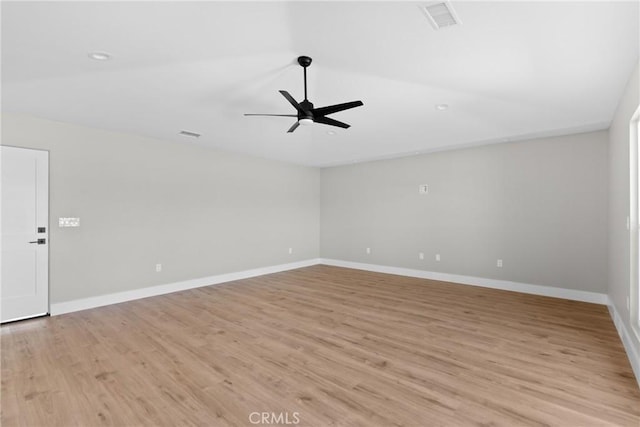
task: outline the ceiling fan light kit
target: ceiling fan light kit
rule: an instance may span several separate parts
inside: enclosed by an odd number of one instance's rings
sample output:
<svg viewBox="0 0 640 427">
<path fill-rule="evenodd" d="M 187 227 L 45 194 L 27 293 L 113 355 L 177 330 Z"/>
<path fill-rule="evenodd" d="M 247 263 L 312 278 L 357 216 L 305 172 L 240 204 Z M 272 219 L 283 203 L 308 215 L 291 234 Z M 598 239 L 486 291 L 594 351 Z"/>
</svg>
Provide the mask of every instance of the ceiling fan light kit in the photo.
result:
<svg viewBox="0 0 640 427">
<path fill-rule="evenodd" d="M 299 66 L 303 67 L 304 79 L 304 93 L 305 97 L 303 101 L 299 103 L 286 91 L 282 90 L 279 91 L 289 102 L 296 110 L 297 114 L 245 114 L 245 116 L 264 116 L 287 117 L 296 117 L 298 120 L 289 128 L 288 133 L 292 133 L 300 125 L 308 126 L 314 123 L 318 123 L 348 129 L 350 125 L 328 117 L 327 115 L 364 105 L 361 100 L 355 101 L 323 107 L 315 108 L 311 102 L 307 99 L 307 85 L 306 70 L 312 62 L 312 58 L 305 56 L 300 56 L 298 59 Z"/>
</svg>

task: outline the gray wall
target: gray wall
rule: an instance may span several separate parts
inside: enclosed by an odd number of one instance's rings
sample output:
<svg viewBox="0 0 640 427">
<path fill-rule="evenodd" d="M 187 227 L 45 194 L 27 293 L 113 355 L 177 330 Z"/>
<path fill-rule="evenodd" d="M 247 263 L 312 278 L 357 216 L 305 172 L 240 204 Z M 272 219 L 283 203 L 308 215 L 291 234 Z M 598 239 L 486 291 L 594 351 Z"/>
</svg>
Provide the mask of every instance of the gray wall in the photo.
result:
<svg viewBox="0 0 640 427">
<path fill-rule="evenodd" d="M 50 150 L 50 301 L 54 303 L 185 280 L 314 258 L 319 255 L 319 170 L 208 149 L 185 142 L 184 145 L 4 113 L 2 117 L 2 144 Z M 57 217 L 81 217 L 81 228 L 57 228 Z M 163 272 L 155 273 L 155 263 L 162 263 Z M 288 247 L 294 247 L 293 255 L 288 254 Z"/>
<path fill-rule="evenodd" d="M 636 347 L 636 353 L 640 355 L 640 342 L 631 331 L 630 312 L 627 308 L 627 298 L 630 298 L 630 234 L 626 224 L 627 217 L 630 213 L 630 142 L 629 127 L 632 116 L 640 104 L 640 63 L 631 75 L 612 122 L 609 132 L 610 139 L 609 144 L 609 213 L 609 296 L 617 311 L 622 318 Z"/>
<path fill-rule="evenodd" d="M 321 180 L 321 257 L 471 276 L 605 293 L 607 289 L 607 131 L 501 144 L 323 169 Z M 429 195 L 418 195 L 418 184 L 429 184 Z M 503 259 L 503 268 L 496 268 L 497 259 Z M 418 252 L 425 252 L 425 260 L 418 260 Z M 441 262 L 435 262 L 435 253 L 441 254 Z M 365 247 L 371 247 L 371 255 L 366 254 Z"/>
<path fill-rule="evenodd" d="M 53 303 L 312 258 L 329 258 L 599 292 L 607 292 L 607 131 L 465 149 L 319 170 L 207 149 L 187 142 L 183 145 L 16 115 L 2 115 L 2 144 L 50 150 L 51 186 L 51 299 Z M 79 216 L 82 227 L 61 229 L 56 226 L 58 216 Z M 418 195 L 418 184 L 429 184 L 429 195 Z M 163 272 L 155 273 L 155 263 L 163 263 Z M 504 260 L 504 268 L 495 267 L 498 257 Z M 418 252 L 425 252 L 425 260 L 418 260 Z M 441 254 L 442 262 L 435 262 L 435 253 Z"/>
</svg>

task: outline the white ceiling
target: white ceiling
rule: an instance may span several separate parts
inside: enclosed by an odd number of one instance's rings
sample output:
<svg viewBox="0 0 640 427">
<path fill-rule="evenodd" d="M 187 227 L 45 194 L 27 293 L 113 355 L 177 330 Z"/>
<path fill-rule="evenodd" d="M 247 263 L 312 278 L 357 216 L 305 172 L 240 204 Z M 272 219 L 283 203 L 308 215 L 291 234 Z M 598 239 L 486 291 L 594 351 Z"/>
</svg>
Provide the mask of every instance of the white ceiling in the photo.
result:
<svg viewBox="0 0 640 427">
<path fill-rule="evenodd" d="M 462 25 L 435 31 L 419 8 L 427 2 L 2 2 L 2 110 L 185 143 L 194 143 L 307 165 L 324 166 L 484 143 L 607 128 L 627 80 L 639 58 L 639 2 L 452 2 Z M 299 100 L 303 97 L 302 72 L 295 59 L 304 54 L 314 58 L 309 71 L 309 97 L 316 107 L 361 99 L 365 106 L 330 116 L 353 126 L 346 130 L 317 124 L 286 134 L 295 118 L 243 117 L 243 113 L 294 113 L 293 109 L 277 91 L 284 88 Z M 107 51 L 114 57 L 105 63 L 88 59 L 89 51 Z M 197 141 L 177 135 L 183 129 L 203 134 Z M 451 105 L 448 111 L 437 111 L 434 106 L 443 103 Z"/>
</svg>

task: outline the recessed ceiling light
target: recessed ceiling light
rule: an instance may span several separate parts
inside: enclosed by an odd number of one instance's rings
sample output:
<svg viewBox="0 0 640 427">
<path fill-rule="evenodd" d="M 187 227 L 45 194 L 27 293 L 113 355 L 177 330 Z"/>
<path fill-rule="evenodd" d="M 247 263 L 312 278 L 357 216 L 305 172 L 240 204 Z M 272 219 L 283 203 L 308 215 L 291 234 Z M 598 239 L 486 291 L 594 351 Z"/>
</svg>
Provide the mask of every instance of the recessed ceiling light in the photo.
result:
<svg viewBox="0 0 640 427">
<path fill-rule="evenodd" d="M 335 135 L 336 133 L 335 131 L 331 130 L 327 131 L 327 134 L 330 135 Z"/>
<path fill-rule="evenodd" d="M 96 52 L 90 52 L 88 55 L 91 59 L 99 61 L 106 61 L 111 59 L 111 55 L 109 53 L 98 51 L 94 51 Z"/>
<path fill-rule="evenodd" d="M 439 111 L 444 111 L 448 110 L 449 106 L 448 104 L 437 104 L 436 106 L 435 104 L 435 109 Z"/>
</svg>

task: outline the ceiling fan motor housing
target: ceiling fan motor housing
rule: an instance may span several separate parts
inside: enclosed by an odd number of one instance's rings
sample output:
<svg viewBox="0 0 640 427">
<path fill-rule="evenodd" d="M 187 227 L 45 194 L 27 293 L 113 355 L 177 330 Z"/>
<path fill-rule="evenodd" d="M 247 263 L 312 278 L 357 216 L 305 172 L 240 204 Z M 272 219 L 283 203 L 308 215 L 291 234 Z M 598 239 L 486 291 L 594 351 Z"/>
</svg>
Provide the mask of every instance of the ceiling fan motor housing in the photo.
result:
<svg viewBox="0 0 640 427">
<path fill-rule="evenodd" d="M 298 120 L 303 119 L 308 119 L 313 120 L 313 112 L 312 114 L 313 107 L 313 103 L 307 100 L 305 100 L 299 103 L 301 110 L 298 111 Z"/>
</svg>

